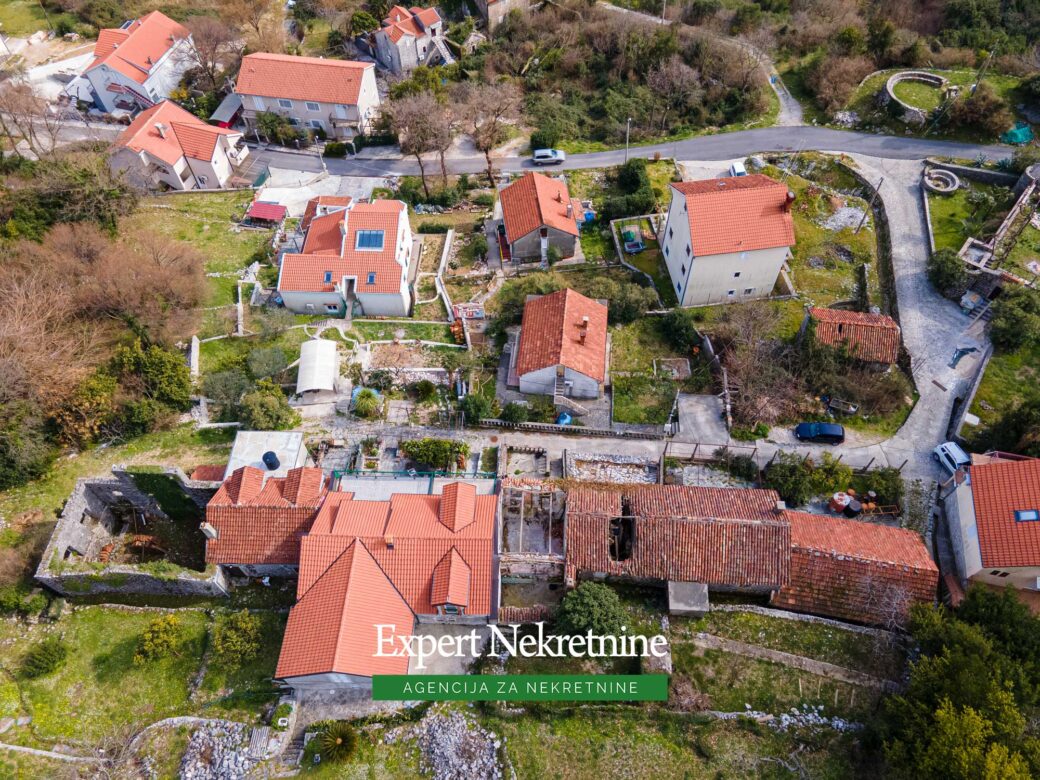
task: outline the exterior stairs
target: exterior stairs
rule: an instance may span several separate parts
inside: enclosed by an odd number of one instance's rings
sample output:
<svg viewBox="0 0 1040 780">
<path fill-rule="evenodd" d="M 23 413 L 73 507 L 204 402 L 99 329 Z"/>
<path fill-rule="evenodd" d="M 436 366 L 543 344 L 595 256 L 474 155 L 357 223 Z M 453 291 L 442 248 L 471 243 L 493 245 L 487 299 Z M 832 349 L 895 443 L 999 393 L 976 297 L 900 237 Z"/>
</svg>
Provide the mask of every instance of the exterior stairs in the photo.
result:
<svg viewBox="0 0 1040 780">
<path fill-rule="evenodd" d="M 439 55 L 444 65 L 448 65 L 452 64 L 456 61 L 450 50 L 442 37 L 434 37 L 432 40 L 432 45 L 426 57 L 426 64 L 430 64 L 431 60 L 435 58 L 435 55 Z"/>
<path fill-rule="evenodd" d="M 566 386 L 564 377 L 557 376 L 554 389 L 553 401 L 555 406 L 565 409 L 574 415 L 583 416 L 589 413 L 588 409 L 570 398 L 566 396 Z"/>
</svg>

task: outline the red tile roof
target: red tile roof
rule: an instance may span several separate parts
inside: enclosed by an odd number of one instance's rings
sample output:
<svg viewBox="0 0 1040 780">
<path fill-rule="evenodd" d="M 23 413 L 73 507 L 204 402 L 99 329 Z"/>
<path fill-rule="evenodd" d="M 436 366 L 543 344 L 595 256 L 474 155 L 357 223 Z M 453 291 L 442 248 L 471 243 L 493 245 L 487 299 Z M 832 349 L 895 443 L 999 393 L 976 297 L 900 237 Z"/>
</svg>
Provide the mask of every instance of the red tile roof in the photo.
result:
<svg viewBox="0 0 1040 780">
<path fill-rule="evenodd" d="M 544 226 L 551 227 L 574 236 L 579 234 L 577 219 L 581 211 L 574 207 L 565 182 L 538 173 L 528 172 L 499 192 L 507 240 L 510 244 Z M 568 205 L 572 208 L 571 216 L 567 215 Z"/>
<path fill-rule="evenodd" d="M 370 63 L 266 53 L 254 53 L 243 58 L 235 90 L 238 94 L 255 95 L 263 97 L 292 99 L 331 104 L 354 105 L 358 103 L 364 71 L 375 66 Z"/>
<path fill-rule="evenodd" d="M 207 505 L 206 520 L 218 530 L 218 538 L 206 541 L 206 559 L 207 563 L 241 565 L 272 564 L 297 565 L 300 556 L 299 540 L 309 527 L 326 494 L 325 478 L 320 468 L 299 468 L 290 470 L 284 478 L 266 478 L 260 469 L 246 466 L 237 470 L 227 478 Z"/>
<path fill-rule="evenodd" d="M 427 34 L 426 30 L 433 25 L 441 21 L 439 14 L 435 8 L 425 8 L 415 7 L 408 9 L 401 6 L 394 6 L 383 21 L 383 30 L 392 42 L 396 43 L 407 34 L 419 39 Z"/>
<path fill-rule="evenodd" d="M 407 207 L 403 202 L 394 200 L 379 200 L 372 203 L 356 203 L 345 210 L 312 219 L 305 243 L 306 253 L 283 255 L 278 285 L 279 291 L 298 291 L 331 292 L 344 276 L 356 277 L 355 290 L 359 293 L 400 293 L 405 269 L 397 261 L 398 248 L 397 239 L 400 220 L 407 220 Z M 381 230 L 384 234 L 383 250 L 365 250 L 356 248 L 357 234 L 361 230 Z M 342 253 L 334 247 L 344 219 L 346 223 L 346 236 L 342 243 Z M 367 284 L 370 273 L 375 273 L 375 284 Z M 324 282 L 326 272 L 332 272 L 332 282 Z M 312 242 L 310 235 L 314 230 L 320 231 Z"/>
<path fill-rule="evenodd" d="M 685 196 L 692 250 L 695 257 L 772 248 L 794 246 L 795 238 L 792 215 L 785 207 L 788 191 L 787 186 L 761 174 L 671 184 L 673 189 Z"/>
<path fill-rule="evenodd" d="M 405 674 L 408 668 L 407 657 L 378 657 L 379 637 L 376 623 L 396 626 L 394 634 L 411 635 L 415 616 L 361 541 L 353 541 L 327 568 L 291 609 L 275 673 L 279 679 L 331 672 L 364 676 L 379 674 Z"/>
<path fill-rule="evenodd" d="M 656 486 L 625 489 L 624 493 L 576 489 L 568 493 L 566 533 L 566 567 L 569 574 L 605 573 L 613 576 L 706 583 L 715 586 L 773 590 L 787 582 L 790 551 L 790 528 L 786 520 L 775 512 L 777 493 L 765 490 Z M 631 557 L 618 561 L 610 555 L 610 523 L 627 511 L 635 520 Z"/>
<path fill-rule="evenodd" d="M 930 603 L 934 601 L 938 582 L 938 570 L 919 535 L 909 530 L 835 517 L 796 512 L 785 512 L 791 526 L 792 555 L 790 581 L 773 596 L 772 603 L 779 607 L 820 614 L 857 622 L 887 625 L 904 623 L 911 605 L 919 602 Z"/>
<path fill-rule="evenodd" d="M 987 568 L 1022 567 L 1040 566 L 1040 521 L 1016 521 L 1014 512 L 1022 510 L 1040 510 L 1040 458 L 1017 461 L 997 461 L 971 466 L 970 479 L 982 565 Z"/>
<path fill-rule="evenodd" d="M 351 196 L 339 196 L 321 195 L 309 200 L 305 208 L 304 214 L 301 220 L 300 226 L 303 231 L 308 231 L 312 219 L 321 212 L 332 211 L 347 207 L 353 202 Z"/>
<path fill-rule="evenodd" d="M 190 479 L 198 481 L 223 481 L 224 475 L 228 464 L 204 464 L 195 467 L 190 475 Z"/>
<path fill-rule="evenodd" d="M 431 590 L 431 604 L 435 606 L 452 605 L 467 607 L 469 600 L 471 571 L 469 566 L 453 546 L 444 556 L 434 569 Z"/>
<path fill-rule="evenodd" d="M 183 157 L 208 161 L 212 160 L 219 136 L 240 136 L 239 132 L 209 125 L 170 101 L 164 101 L 141 112 L 127 128 L 123 130 L 113 143 L 113 148 L 125 147 L 137 152 L 143 151 L 170 165 L 174 165 Z M 156 125 L 164 127 L 162 133 Z"/>
<path fill-rule="evenodd" d="M 894 319 L 884 315 L 815 307 L 810 309 L 810 316 L 814 323 L 813 334 L 818 343 L 834 347 L 845 347 L 851 356 L 864 361 L 891 364 L 896 362 L 899 354 L 901 329 Z"/>
<path fill-rule="evenodd" d="M 285 218 L 288 209 L 284 206 L 276 203 L 270 203 L 259 201 L 254 201 L 250 206 L 247 212 L 246 216 L 252 218 L 270 221 L 280 221 Z"/>
<path fill-rule="evenodd" d="M 175 44 L 177 40 L 188 38 L 190 34 L 187 28 L 158 11 L 154 11 L 134 21 L 125 29 L 108 28 L 100 30 L 94 50 L 94 58 L 84 72 L 104 64 L 138 83 L 144 83 L 154 66 Z"/>
<path fill-rule="evenodd" d="M 472 484 L 458 482 L 447 485 L 443 490 L 439 508 L 439 521 L 453 532 L 458 532 L 471 523 L 475 518 L 476 487 Z"/>
<path fill-rule="evenodd" d="M 516 366 L 517 373 L 521 375 L 552 366 L 563 365 L 602 383 L 605 378 L 607 350 L 607 307 L 570 289 L 565 289 L 528 301 L 524 308 Z M 588 327 L 583 327 L 583 317 L 588 317 Z"/>
</svg>

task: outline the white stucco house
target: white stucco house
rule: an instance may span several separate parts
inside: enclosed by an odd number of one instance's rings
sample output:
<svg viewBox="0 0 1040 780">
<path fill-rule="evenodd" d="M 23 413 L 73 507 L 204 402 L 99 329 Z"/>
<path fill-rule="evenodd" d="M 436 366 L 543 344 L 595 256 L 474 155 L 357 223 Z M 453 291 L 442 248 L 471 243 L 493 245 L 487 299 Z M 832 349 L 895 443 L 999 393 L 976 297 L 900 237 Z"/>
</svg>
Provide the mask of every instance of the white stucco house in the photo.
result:
<svg viewBox="0 0 1040 780">
<path fill-rule="evenodd" d="M 285 116 L 293 125 L 315 131 L 323 131 L 329 139 L 350 139 L 369 130 L 378 112 L 380 102 L 375 77 L 375 64 L 370 63 L 256 52 L 243 58 L 234 91 L 242 97 L 244 121 L 249 129 L 256 128 L 256 116 L 267 111 Z"/>
<path fill-rule="evenodd" d="M 173 190 L 220 189 L 229 186 L 235 170 L 249 155 L 240 132 L 210 125 L 170 101 L 164 101 L 139 114 L 109 148 L 109 165 L 113 171 L 121 172 L 135 185 L 150 189 L 165 186 Z"/>
<path fill-rule="evenodd" d="M 405 202 L 393 200 L 379 200 L 369 203 L 358 203 L 345 199 L 345 205 L 321 203 L 307 209 L 312 213 L 301 252 L 282 256 L 277 289 L 286 308 L 301 314 L 327 314 L 331 316 L 407 316 L 411 303 L 409 280 L 413 241 Z"/>
<path fill-rule="evenodd" d="M 660 237 L 662 251 L 680 306 L 693 306 L 763 298 L 770 295 L 795 242 L 791 207 L 794 197 L 785 185 L 761 174 L 671 184 L 672 197 L 665 226 Z"/>
<path fill-rule="evenodd" d="M 530 297 L 525 304 L 518 344 L 510 358 L 509 382 L 523 393 L 588 399 L 601 397 L 608 372 L 607 306 L 569 289 L 564 289 L 547 295 Z"/>
<path fill-rule="evenodd" d="M 139 19 L 125 22 L 121 27 L 101 29 L 94 47 L 94 58 L 81 75 L 88 82 L 96 104 L 106 113 L 121 109 L 134 112 L 151 106 L 169 97 L 193 64 L 190 54 L 192 43 L 189 30 L 156 10 Z"/>
<path fill-rule="evenodd" d="M 451 64 L 455 59 L 446 45 L 443 33 L 443 22 L 436 8 L 394 6 L 382 23 L 382 27 L 371 35 L 379 63 L 396 75 L 404 75 L 420 65 Z"/>
<path fill-rule="evenodd" d="M 944 485 L 941 494 L 961 586 L 979 582 L 998 587 L 1011 586 L 1019 590 L 1040 591 L 1040 460 L 1015 456 L 973 456 L 973 465 L 960 471 Z"/>
</svg>

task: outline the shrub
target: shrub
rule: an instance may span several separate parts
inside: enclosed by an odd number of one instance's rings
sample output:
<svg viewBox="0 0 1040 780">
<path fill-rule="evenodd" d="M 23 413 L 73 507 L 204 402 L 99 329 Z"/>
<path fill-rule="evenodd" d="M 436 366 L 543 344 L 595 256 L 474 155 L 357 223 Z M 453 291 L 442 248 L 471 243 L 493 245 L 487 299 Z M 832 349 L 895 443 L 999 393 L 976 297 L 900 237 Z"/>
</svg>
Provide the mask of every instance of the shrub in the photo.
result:
<svg viewBox="0 0 1040 780">
<path fill-rule="evenodd" d="M 214 653 L 220 662 L 227 665 L 239 663 L 243 660 L 253 658 L 259 653 L 261 645 L 261 621 L 257 615 L 250 613 L 247 608 L 240 611 L 218 615 L 214 625 L 212 639 Z"/>
<path fill-rule="evenodd" d="M 968 287 L 969 277 L 963 261 L 954 249 L 944 248 L 932 253 L 927 262 L 927 271 L 929 279 L 933 285 L 941 294 L 950 299 L 957 300 L 964 294 Z"/>
<path fill-rule="evenodd" d="M 358 416 L 367 419 L 372 419 L 379 415 L 382 406 L 380 397 L 372 388 L 362 388 L 354 400 L 354 413 Z"/>
<path fill-rule="evenodd" d="M 860 493 L 865 495 L 868 491 L 874 491 L 877 495 L 879 503 L 888 505 L 902 503 L 904 488 L 903 479 L 898 469 L 890 467 L 875 469 L 863 475 L 855 477 L 853 481 Z"/>
<path fill-rule="evenodd" d="M 269 380 L 265 379 L 257 383 L 256 389 L 242 397 L 240 405 L 239 419 L 249 430 L 287 430 L 300 423 L 300 415 L 291 408 L 281 388 Z"/>
<path fill-rule="evenodd" d="M 974 94 L 957 100 L 948 112 L 949 122 L 953 127 L 977 130 L 988 136 L 996 137 L 1013 125 L 1013 117 L 1006 103 L 988 82 L 984 81 L 977 86 Z"/>
<path fill-rule="evenodd" d="M 400 450 L 407 457 L 421 465 L 440 470 L 446 470 L 469 453 L 469 446 L 465 441 L 427 437 L 422 439 L 407 440 L 400 443 Z"/>
<path fill-rule="evenodd" d="M 489 193 L 480 193 L 472 198 L 473 204 L 484 208 L 491 208 L 494 203 L 494 196 Z M 482 233 L 479 237 L 483 237 Z M 485 240 L 485 247 L 486 245 L 486 238 Z"/>
<path fill-rule="evenodd" d="M 113 358 L 113 368 L 122 380 L 142 384 L 145 395 L 178 411 L 187 411 L 191 406 L 192 383 L 189 367 L 183 355 L 154 344 L 144 348 L 138 339 L 132 345 L 119 347 Z"/>
<path fill-rule="evenodd" d="M 432 400 L 436 397 L 437 387 L 434 382 L 428 379 L 421 379 L 413 385 L 413 391 L 420 402 L 428 402 Z"/>
<path fill-rule="evenodd" d="M 289 363 L 283 350 L 277 347 L 268 348 L 259 348 L 251 350 L 247 359 L 249 369 L 253 376 L 259 379 L 270 377 L 283 372 Z"/>
<path fill-rule="evenodd" d="M 318 734 L 319 752 L 323 760 L 332 763 L 341 763 L 352 758 L 357 749 L 358 739 L 357 733 L 351 724 L 344 721 L 332 721 L 325 725 Z"/>
<path fill-rule="evenodd" d="M 992 303 L 993 316 L 990 325 L 990 337 L 995 347 L 1005 351 L 1013 351 L 1027 344 L 1040 342 L 1040 293 L 1028 288 L 1018 287 L 1007 291 Z"/>
<path fill-rule="evenodd" d="M 27 679 L 34 679 L 48 675 L 56 671 L 65 663 L 68 653 L 68 649 L 65 643 L 57 636 L 50 636 L 30 648 L 23 659 L 20 671 L 22 676 Z"/>
<path fill-rule="evenodd" d="M 471 393 L 460 401 L 460 408 L 464 414 L 466 420 L 471 422 L 490 417 L 493 411 L 493 404 L 491 400 L 486 397 Z"/>
<path fill-rule="evenodd" d="M 279 721 L 284 718 L 288 718 L 292 712 L 292 705 L 286 702 L 278 705 L 273 711 L 271 715 L 270 722 L 271 727 L 277 731 L 284 731 L 285 727 L 279 725 Z"/>
<path fill-rule="evenodd" d="M 429 234 L 445 234 L 453 227 L 450 223 L 435 221 L 428 221 L 420 224 L 418 228 L 418 233 Z"/>
<path fill-rule="evenodd" d="M 41 594 L 30 594 L 22 588 L 13 585 L 0 588 L 0 614 L 10 615 L 15 614 L 23 616 L 36 615 L 43 611 L 47 606 L 47 598 Z"/>
<path fill-rule="evenodd" d="M 256 118 L 256 125 L 260 133 L 275 143 L 284 146 L 295 146 L 307 138 L 303 132 L 291 124 L 288 118 L 274 112 L 266 111 L 258 114 Z"/>
<path fill-rule="evenodd" d="M 782 499 L 790 506 L 802 506 L 812 497 L 812 470 L 797 453 L 778 452 L 776 458 L 766 467 L 764 475 L 764 482 L 767 487 L 777 491 Z"/>
<path fill-rule="evenodd" d="M 385 369 L 375 369 L 368 374 L 365 384 L 370 387 L 384 393 L 388 392 L 394 387 L 394 377 L 392 373 Z"/>
<path fill-rule="evenodd" d="M 848 488 L 852 480 L 852 469 L 848 466 L 841 463 L 830 453 L 824 453 L 819 464 L 814 465 L 811 470 L 810 491 L 812 495 L 820 495 L 833 493 Z"/>
<path fill-rule="evenodd" d="M 670 344 L 678 351 L 685 353 L 700 345 L 700 335 L 695 324 L 694 313 L 687 309 L 675 308 L 663 318 L 663 330 Z"/>
<path fill-rule="evenodd" d="M 763 13 L 761 7 L 753 3 L 744 3 L 737 7 L 732 23 L 732 33 L 737 34 L 751 31 L 760 25 L 762 21 Z"/>
<path fill-rule="evenodd" d="M 626 622 L 626 612 L 616 592 L 604 584 L 592 582 L 583 582 L 564 597 L 557 612 L 556 619 L 559 630 L 567 635 L 585 634 L 591 631 L 595 635 L 620 635 Z"/>
<path fill-rule="evenodd" d="M 330 141 L 325 144 L 323 156 L 333 158 L 342 158 L 346 156 L 348 145 L 344 142 L 334 141 Z"/>
<path fill-rule="evenodd" d="M 238 403 L 244 394 L 252 388 L 252 382 L 245 373 L 237 369 L 207 374 L 203 379 L 202 385 L 203 393 L 209 398 L 225 407 L 234 408 Z"/>
<path fill-rule="evenodd" d="M 181 632 L 179 620 L 175 615 L 169 614 L 154 619 L 146 628 L 139 641 L 138 647 L 133 659 L 133 664 L 140 665 L 155 660 L 179 654 L 176 649 L 181 639 Z"/>
<path fill-rule="evenodd" d="M 502 410 L 499 416 L 502 420 L 513 423 L 522 423 L 527 422 L 529 413 L 528 407 L 524 404 L 513 402 L 509 402 Z"/>
<path fill-rule="evenodd" d="M 1040 146 L 1032 145 L 1028 145 L 1017 148 L 1013 154 L 1011 161 L 1011 170 L 1017 173 L 1024 173 L 1030 166 L 1040 163 Z"/>
<path fill-rule="evenodd" d="M 530 146 L 532 150 L 551 148 L 555 147 L 559 141 L 559 130 L 554 126 L 548 125 L 532 132 L 530 139 Z"/>
<path fill-rule="evenodd" d="M 731 431 L 731 437 L 738 441 L 755 441 L 768 436 L 770 430 L 769 426 L 762 422 L 757 422 L 754 427 L 734 426 Z"/>
<path fill-rule="evenodd" d="M 693 0 L 683 8 L 682 21 L 692 25 L 698 25 L 704 23 L 716 14 L 723 7 L 722 0 Z"/>
<path fill-rule="evenodd" d="M 713 459 L 731 475 L 747 482 L 756 482 L 760 473 L 755 461 L 750 455 L 733 455 L 727 447 L 720 447 L 713 452 Z"/>
</svg>

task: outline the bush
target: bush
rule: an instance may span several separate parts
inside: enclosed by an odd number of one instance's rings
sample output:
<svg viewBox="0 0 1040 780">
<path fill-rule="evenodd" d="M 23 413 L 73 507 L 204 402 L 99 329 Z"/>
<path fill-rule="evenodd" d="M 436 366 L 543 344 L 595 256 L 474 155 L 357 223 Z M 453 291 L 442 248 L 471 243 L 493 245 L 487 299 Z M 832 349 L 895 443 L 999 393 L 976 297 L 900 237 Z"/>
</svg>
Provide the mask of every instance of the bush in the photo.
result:
<svg viewBox="0 0 1040 780">
<path fill-rule="evenodd" d="M 723 467 L 728 473 L 737 478 L 749 482 L 756 482 L 759 475 L 759 469 L 754 459 L 748 455 L 733 455 L 727 447 L 720 447 L 713 452 L 713 457 L 716 463 Z"/>
<path fill-rule="evenodd" d="M 683 8 L 682 21 L 692 25 L 698 25 L 704 23 L 716 14 L 723 7 L 722 0 L 693 0 Z"/>
<path fill-rule="evenodd" d="M 436 397 L 437 387 L 435 383 L 428 379 L 421 379 L 413 385 L 413 391 L 420 402 L 428 402 L 432 400 Z"/>
<path fill-rule="evenodd" d="M 997 137 L 1013 125 L 1013 116 L 1007 105 L 988 82 L 983 81 L 976 89 L 974 94 L 957 100 L 948 113 L 950 125 L 957 128 L 976 130 L 988 136 Z"/>
<path fill-rule="evenodd" d="M 119 347 L 113 358 L 113 368 L 124 383 L 141 384 L 145 395 L 177 411 L 187 411 L 191 405 L 192 383 L 189 367 L 183 355 L 154 344 L 144 348 L 138 339 L 132 345 Z"/>
<path fill-rule="evenodd" d="M 472 203 L 483 208 L 489 208 L 493 207 L 494 201 L 494 196 L 489 193 L 480 193 L 472 198 Z M 478 237 L 484 238 L 483 234 L 478 234 Z M 486 237 L 485 239 L 485 248 L 486 246 Z"/>
<path fill-rule="evenodd" d="M 384 393 L 389 392 L 394 387 L 394 376 L 388 369 L 376 369 L 368 373 L 365 383 L 367 386 Z"/>
<path fill-rule="evenodd" d="M 20 671 L 22 676 L 27 679 L 34 679 L 48 675 L 56 671 L 65 663 L 68 653 L 68 646 L 58 636 L 51 636 L 33 645 L 26 654 L 22 662 Z"/>
<path fill-rule="evenodd" d="M 266 111 L 258 114 L 256 118 L 256 125 L 262 135 L 279 145 L 293 147 L 298 145 L 306 139 L 306 135 L 299 129 L 290 123 L 289 119 L 277 113 Z"/>
<path fill-rule="evenodd" d="M 225 371 L 208 374 L 203 378 L 202 389 L 206 397 L 231 410 L 235 408 L 244 394 L 252 388 L 252 382 L 243 371 L 236 369 Z"/>
<path fill-rule="evenodd" d="M 427 437 L 422 439 L 407 440 L 400 443 L 400 451 L 407 457 L 419 464 L 437 470 L 447 470 L 469 454 L 469 446 L 465 441 Z"/>
<path fill-rule="evenodd" d="M 963 261 L 954 249 L 944 248 L 932 253 L 927 262 L 927 271 L 929 279 L 934 287 L 945 297 L 955 300 L 959 300 L 967 290 L 969 283 L 969 277 Z"/>
<path fill-rule="evenodd" d="M 758 422 L 754 427 L 734 426 L 731 431 L 731 437 L 738 441 L 755 441 L 766 437 L 769 433 L 770 427 L 762 422 Z"/>
<path fill-rule="evenodd" d="M 419 224 L 418 233 L 429 234 L 446 234 L 453 226 L 449 223 L 434 221 L 430 221 Z"/>
<path fill-rule="evenodd" d="M 37 615 L 47 607 L 47 598 L 41 594 L 30 594 L 22 588 L 15 586 L 6 586 L 0 589 L 0 614 L 10 615 L 14 614 L 24 616 Z"/>
<path fill-rule="evenodd" d="M 765 486 L 776 491 L 787 504 L 792 507 L 804 505 L 813 496 L 812 487 L 813 481 L 811 469 L 797 453 L 778 452 L 776 458 L 765 468 L 764 481 Z"/>
<path fill-rule="evenodd" d="M 319 733 L 318 738 L 319 752 L 324 762 L 339 763 L 349 760 L 357 751 L 358 735 L 352 725 L 344 721 L 332 721 L 325 725 Z"/>
<path fill-rule="evenodd" d="M 541 128 L 532 132 L 530 139 L 530 146 L 532 150 L 551 148 L 555 147 L 559 141 L 559 131 L 555 126 L 549 125 Z"/>
<path fill-rule="evenodd" d="M 325 144 L 323 156 L 331 158 L 342 158 L 346 156 L 348 146 L 345 142 L 331 141 Z"/>
<path fill-rule="evenodd" d="M 242 397 L 239 412 L 239 419 L 249 430 L 284 430 L 292 428 L 301 422 L 299 414 L 291 408 L 281 388 L 269 380 L 264 379 L 257 383 L 256 389 Z"/>
<path fill-rule="evenodd" d="M 763 14 L 761 7 L 753 3 L 744 3 L 737 7 L 732 23 L 732 33 L 737 34 L 748 32 L 761 25 Z"/>
<path fill-rule="evenodd" d="M 993 316 L 990 323 L 990 336 L 994 346 L 1003 351 L 1013 351 L 1028 344 L 1040 342 L 1040 293 L 1028 288 L 1016 287 L 1007 291 L 992 303 Z"/>
<path fill-rule="evenodd" d="M 513 402 L 509 402 L 502 410 L 499 416 L 502 420 L 512 423 L 522 423 L 527 422 L 529 413 L 529 408 L 524 404 Z"/>
<path fill-rule="evenodd" d="M 576 588 L 565 595 L 557 611 L 556 622 L 561 633 L 569 635 L 586 634 L 591 631 L 594 635 L 615 636 L 622 634 L 622 628 L 626 622 L 626 612 L 616 592 L 604 584 L 592 582 L 583 582 Z"/>
<path fill-rule="evenodd" d="M 181 632 L 179 620 L 175 615 L 169 614 L 154 619 L 146 628 L 139 641 L 138 647 L 133 659 L 134 665 L 141 665 L 147 662 L 179 654 L 176 649 L 181 640 Z"/>
<path fill-rule="evenodd" d="M 830 453 L 824 453 L 819 464 L 812 467 L 811 472 L 810 489 L 811 495 L 823 495 L 845 490 L 849 487 L 852 481 L 852 469 L 848 466 L 841 463 Z"/>
<path fill-rule="evenodd" d="M 677 351 L 688 353 L 696 346 L 700 346 L 700 335 L 696 327 L 693 312 L 687 309 L 675 308 L 664 317 L 662 327 L 668 341 Z"/>
<path fill-rule="evenodd" d="M 493 404 L 491 400 L 486 397 L 471 393 L 460 401 L 460 408 L 464 414 L 466 421 L 472 422 L 489 417 L 493 414 Z"/>
<path fill-rule="evenodd" d="M 252 375 L 259 379 L 270 377 L 280 373 L 285 370 L 288 365 L 288 360 L 283 350 L 277 347 L 257 348 L 250 351 L 247 360 L 247 364 Z"/>
<path fill-rule="evenodd" d="M 1011 161 L 1011 170 L 1017 173 L 1023 173 L 1030 167 L 1036 164 L 1040 164 L 1040 146 L 1032 145 L 1028 145 L 1017 148 L 1013 154 Z"/>
<path fill-rule="evenodd" d="M 278 705 L 273 711 L 270 718 L 270 724 L 273 729 L 277 731 L 284 731 L 285 727 L 279 725 L 279 721 L 284 718 L 288 718 L 292 713 L 292 705 L 286 702 Z"/>
<path fill-rule="evenodd" d="M 353 411 L 355 415 L 367 419 L 372 419 L 378 417 L 382 407 L 380 396 L 372 388 L 363 388 L 359 392 L 354 400 L 354 406 Z"/>
<path fill-rule="evenodd" d="M 255 657 L 259 653 L 261 645 L 261 621 L 257 615 L 250 613 L 248 609 L 219 615 L 214 624 L 212 639 L 213 650 L 218 660 L 224 665 L 239 665 L 241 661 Z"/>
</svg>

